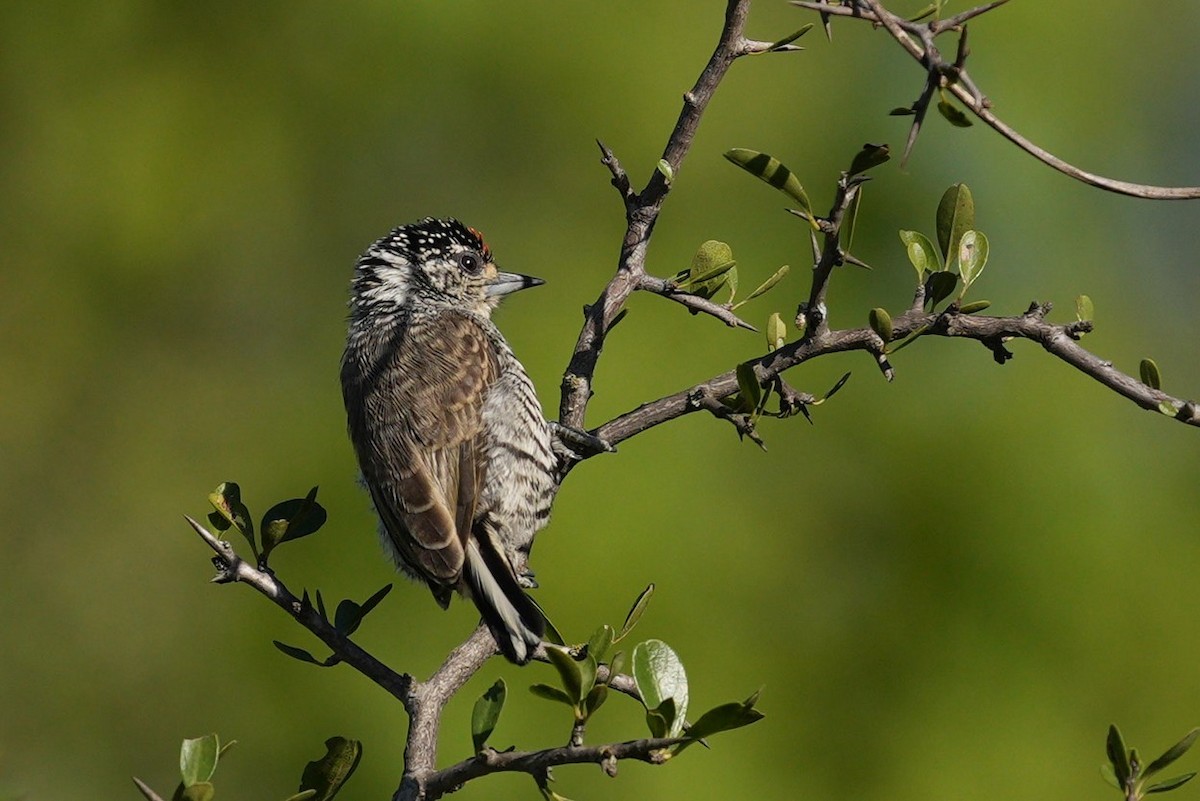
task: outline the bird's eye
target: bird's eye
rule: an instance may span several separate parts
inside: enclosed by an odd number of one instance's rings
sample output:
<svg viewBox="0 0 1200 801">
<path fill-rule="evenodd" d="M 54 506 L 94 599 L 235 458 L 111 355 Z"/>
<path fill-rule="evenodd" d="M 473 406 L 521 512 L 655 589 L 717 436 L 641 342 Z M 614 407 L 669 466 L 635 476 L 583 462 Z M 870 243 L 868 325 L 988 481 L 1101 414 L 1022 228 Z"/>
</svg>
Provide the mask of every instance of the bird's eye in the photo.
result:
<svg viewBox="0 0 1200 801">
<path fill-rule="evenodd" d="M 464 253 L 459 255 L 458 262 L 461 269 L 465 272 L 472 275 L 477 274 L 482 270 L 482 261 L 475 253 Z"/>
</svg>

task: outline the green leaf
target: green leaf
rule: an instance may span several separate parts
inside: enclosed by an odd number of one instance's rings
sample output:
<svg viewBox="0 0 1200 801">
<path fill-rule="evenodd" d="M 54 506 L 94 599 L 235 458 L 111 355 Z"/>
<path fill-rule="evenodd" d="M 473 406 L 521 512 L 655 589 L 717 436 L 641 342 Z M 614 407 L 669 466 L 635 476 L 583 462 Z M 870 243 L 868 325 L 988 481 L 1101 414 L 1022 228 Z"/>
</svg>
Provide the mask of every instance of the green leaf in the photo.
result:
<svg viewBox="0 0 1200 801">
<path fill-rule="evenodd" d="M 1079 295 L 1076 299 L 1076 306 L 1077 320 L 1082 321 L 1090 321 L 1094 319 L 1094 306 L 1092 301 L 1088 295 Z"/>
<path fill-rule="evenodd" d="M 679 735 L 683 726 L 688 704 L 688 689 L 686 673 L 677 655 L 668 645 L 660 640 L 651 639 L 636 646 L 633 653 L 633 675 L 643 702 L 648 710 L 660 709 L 664 701 L 672 700 L 674 716 L 668 720 L 668 735 L 674 737 Z"/>
<path fill-rule="evenodd" d="M 721 705 L 706 712 L 686 730 L 686 736 L 691 739 L 702 739 L 721 732 L 731 730 L 753 724 L 765 716 L 748 704 L 733 702 Z"/>
<path fill-rule="evenodd" d="M 1147 778 L 1157 773 L 1184 755 L 1192 746 L 1200 734 L 1200 728 L 1194 728 L 1178 742 L 1149 764 L 1142 773 L 1142 777 Z"/>
<path fill-rule="evenodd" d="M 335 611 L 334 626 L 339 632 L 346 636 L 353 634 L 360 625 L 362 620 L 391 590 L 393 585 L 389 584 L 371 596 L 367 601 L 360 605 L 353 601 L 348 599 L 341 601 Z"/>
<path fill-rule="evenodd" d="M 1166 792 L 1177 788 L 1188 782 L 1197 775 L 1195 771 L 1180 776 L 1159 782 L 1149 786 L 1145 790 L 1146 793 L 1157 793 Z"/>
<path fill-rule="evenodd" d="M 1120 786 L 1124 787 L 1131 775 L 1131 768 L 1128 757 L 1128 753 L 1122 737 L 1114 723 L 1109 730 L 1106 742 L 1106 750 L 1108 758 L 1112 766 L 1117 780 Z"/>
<path fill-rule="evenodd" d="M 1167 416 L 1174 417 L 1178 416 L 1179 410 L 1174 405 L 1174 404 L 1168 401 L 1162 401 L 1158 406 L 1158 410 L 1163 414 Z"/>
<path fill-rule="evenodd" d="M 731 248 L 727 243 L 716 240 L 708 240 L 700 245 L 693 257 L 689 269 L 682 274 L 683 278 L 679 283 L 681 287 L 692 293 L 708 299 L 714 296 L 719 289 L 728 282 L 731 276 L 736 276 L 736 265 Z"/>
<path fill-rule="evenodd" d="M 625 619 L 619 634 L 614 640 L 614 642 L 619 641 L 629 634 L 636 625 L 643 615 L 651 597 L 652 597 L 656 586 L 651 582 L 639 595 L 633 604 Z"/>
<path fill-rule="evenodd" d="M 672 182 L 674 178 L 674 170 L 670 163 L 665 159 L 660 159 L 657 164 L 656 170 L 664 176 L 665 183 L 669 186 Z"/>
<path fill-rule="evenodd" d="M 885 309 L 876 307 L 869 312 L 869 324 L 872 329 L 883 341 L 886 346 L 892 339 L 894 328 L 892 319 L 889 314 Z"/>
<path fill-rule="evenodd" d="M 580 676 L 580 701 L 584 700 L 588 696 L 595 685 L 598 666 L 597 660 L 589 653 L 576 663 L 578 665 Z"/>
<path fill-rule="evenodd" d="M 589 640 L 587 647 L 587 654 L 592 657 L 598 662 L 602 661 L 607 654 L 614 640 L 615 633 L 612 627 L 605 623 L 595 631 Z"/>
<path fill-rule="evenodd" d="M 792 43 L 801 37 L 814 27 L 814 23 L 807 23 L 797 31 L 790 35 L 771 44 L 765 52 L 771 52 Z"/>
<path fill-rule="evenodd" d="M 918 275 L 918 284 L 924 283 L 928 274 L 939 270 L 941 266 L 941 261 L 931 241 L 924 235 L 916 231 L 902 230 L 898 233 L 905 246 L 906 252 Z"/>
<path fill-rule="evenodd" d="M 966 184 L 961 183 L 950 186 L 944 193 L 939 203 L 936 216 L 936 228 L 939 247 L 947 270 L 952 268 L 952 260 L 957 256 L 959 243 L 964 232 L 974 229 L 974 205 L 972 195 Z"/>
<path fill-rule="evenodd" d="M 549 661 L 559 674 L 564 689 L 572 704 L 578 704 L 584 698 L 583 678 L 579 664 L 573 659 L 565 649 L 557 647 L 546 647 L 546 653 Z"/>
<path fill-rule="evenodd" d="M 543 610 L 543 618 L 545 619 L 546 629 L 543 636 L 545 641 L 555 645 L 561 646 L 565 646 L 565 641 L 561 634 Z"/>
<path fill-rule="evenodd" d="M 473 708 L 471 724 L 471 728 L 474 753 L 481 752 L 494 731 L 506 699 L 506 686 L 503 678 L 498 678 L 494 684 L 477 699 Z"/>
<path fill-rule="evenodd" d="M 182 782 L 185 787 L 190 787 L 197 784 L 207 782 L 211 779 L 215 771 L 218 760 L 219 748 L 219 742 L 216 734 L 211 734 L 199 738 L 183 740 L 180 753 L 180 765 Z"/>
<path fill-rule="evenodd" d="M 962 314 L 972 314 L 986 309 L 990 307 L 990 301 L 984 300 L 980 300 L 965 304 L 959 308 L 959 312 Z"/>
<path fill-rule="evenodd" d="M 785 344 L 787 332 L 786 325 L 778 312 L 774 312 L 770 316 L 765 327 L 765 332 L 768 351 L 774 351 L 780 348 Z"/>
<path fill-rule="evenodd" d="M 889 116 L 914 116 L 916 113 L 915 109 L 911 107 L 896 107 L 889 111 Z"/>
<path fill-rule="evenodd" d="M 609 663 L 610 679 L 615 676 L 623 672 L 625 666 L 626 656 L 624 651 L 618 651 L 613 654 Z"/>
<path fill-rule="evenodd" d="M 180 801 L 210 801 L 214 796 L 215 790 L 213 785 L 208 782 L 201 782 L 185 787 L 181 787 L 181 791 L 177 793 L 176 798 Z"/>
<path fill-rule="evenodd" d="M 1139 368 L 1142 383 L 1156 390 L 1161 390 L 1161 375 L 1158 367 L 1154 360 L 1149 358 L 1141 360 Z"/>
<path fill-rule="evenodd" d="M 674 703 L 672 699 L 666 699 L 661 705 L 654 709 L 646 709 L 646 721 L 652 737 L 657 738 L 664 738 L 668 736 L 671 726 L 671 722 L 675 717 Z"/>
<path fill-rule="evenodd" d="M 811 203 L 799 180 L 792 171 L 781 162 L 770 155 L 753 150 L 741 148 L 734 148 L 723 154 L 726 159 L 767 183 L 782 191 L 798 203 L 810 222 L 815 225 Z"/>
<path fill-rule="evenodd" d="M 216 511 L 208 516 L 209 521 L 217 530 L 222 532 L 233 526 L 245 537 L 257 559 L 258 552 L 254 534 L 254 528 L 248 508 L 241 500 L 239 484 L 233 482 L 223 482 L 208 497 L 209 502 L 213 505 Z"/>
<path fill-rule="evenodd" d="M 839 241 L 847 256 L 852 249 L 855 231 L 859 212 L 864 192 L 864 187 L 860 186 L 854 195 L 853 199 L 846 211 L 839 229 Z"/>
<path fill-rule="evenodd" d="M 959 243 L 958 252 L 959 271 L 963 284 L 963 293 L 965 293 L 972 283 L 979 277 L 986 265 L 989 253 L 989 245 L 987 237 L 981 232 L 973 230 L 964 231 Z"/>
<path fill-rule="evenodd" d="M 1111 764 L 1105 763 L 1100 764 L 1100 772 L 1103 780 L 1115 788 L 1123 791 L 1123 789 L 1117 780 Z"/>
<path fill-rule="evenodd" d="M 310 653 L 303 649 L 285 644 L 277 640 L 273 640 L 273 644 L 284 653 L 300 661 L 309 663 L 323 667 L 328 665 L 318 660 Z"/>
<path fill-rule="evenodd" d="M 953 126 L 962 128 L 971 127 L 973 124 L 972 120 L 960 109 L 948 100 L 942 98 L 937 105 L 938 110 Z"/>
<path fill-rule="evenodd" d="M 326 510 L 315 500 L 318 488 L 314 487 L 305 498 L 288 500 L 275 505 L 263 516 L 261 527 L 262 545 L 262 554 L 264 558 L 279 544 L 308 536 L 321 528 L 327 520 Z"/>
<path fill-rule="evenodd" d="M 607 685 L 603 684 L 596 684 L 588 694 L 585 700 L 585 712 L 589 718 L 607 699 L 609 690 Z"/>
<path fill-rule="evenodd" d="M 847 372 L 839 379 L 831 389 L 824 394 L 824 396 L 813 403 L 815 405 L 822 403 L 830 398 L 846 384 L 852 373 Z"/>
<path fill-rule="evenodd" d="M 851 176 L 859 174 L 887 162 L 890 158 L 890 147 L 886 144 L 876 144 L 866 143 L 854 157 L 848 174 Z"/>
<path fill-rule="evenodd" d="M 562 689 L 545 684 L 539 683 L 530 686 L 530 692 L 536 696 L 548 700 L 562 703 L 570 707 L 575 706 L 574 702 Z"/>
<path fill-rule="evenodd" d="M 355 771 L 361 759 L 362 747 L 361 742 L 335 735 L 325 741 L 327 752 L 321 759 L 308 763 L 303 772 L 299 790 L 303 791 L 311 789 L 318 791 L 313 797 L 314 801 L 330 801 Z"/>
<path fill-rule="evenodd" d="M 740 392 L 742 412 L 750 413 L 757 408 L 762 397 L 762 388 L 757 378 L 754 368 L 754 361 L 739 363 L 736 369 L 736 377 Z"/>
<path fill-rule="evenodd" d="M 930 274 L 926 281 L 926 296 L 925 301 L 932 310 L 941 302 L 952 295 L 959 279 L 956 274 L 946 271 L 938 271 Z"/>
<path fill-rule="evenodd" d="M 789 265 L 783 265 L 744 299 L 732 308 L 736 308 L 752 299 L 761 295 L 773 288 L 788 272 L 790 268 Z"/>
</svg>

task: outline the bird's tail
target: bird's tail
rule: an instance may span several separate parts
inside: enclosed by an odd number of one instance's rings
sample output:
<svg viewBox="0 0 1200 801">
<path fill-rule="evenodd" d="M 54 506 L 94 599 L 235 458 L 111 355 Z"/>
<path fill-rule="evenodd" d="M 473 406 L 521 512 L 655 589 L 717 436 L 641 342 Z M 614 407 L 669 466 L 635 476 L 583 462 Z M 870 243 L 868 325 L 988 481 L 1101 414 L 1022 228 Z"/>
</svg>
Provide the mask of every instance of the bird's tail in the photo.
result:
<svg viewBox="0 0 1200 801">
<path fill-rule="evenodd" d="M 545 629 L 545 619 L 540 609 L 518 584 L 513 568 L 508 559 L 498 547 L 486 524 L 479 524 L 467 542 L 463 575 L 472 600 L 478 609 L 505 657 L 516 664 L 526 663 L 541 640 Z"/>
</svg>

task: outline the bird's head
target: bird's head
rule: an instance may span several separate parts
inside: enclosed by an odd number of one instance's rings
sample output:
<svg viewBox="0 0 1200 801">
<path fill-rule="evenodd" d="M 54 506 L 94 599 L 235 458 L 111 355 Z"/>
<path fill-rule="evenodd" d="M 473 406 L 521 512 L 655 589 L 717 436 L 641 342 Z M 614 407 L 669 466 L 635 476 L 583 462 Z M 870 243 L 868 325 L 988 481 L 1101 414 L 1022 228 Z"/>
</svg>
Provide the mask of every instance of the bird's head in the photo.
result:
<svg viewBox="0 0 1200 801">
<path fill-rule="evenodd" d="M 480 233 L 452 218 L 426 218 L 417 222 L 398 227 L 372 245 L 358 261 L 353 282 L 351 304 L 352 315 L 357 318 L 377 313 L 415 313 L 450 308 L 488 316 L 504 295 L 543 283 L 541 279 L 500 271 Z"/>
</svg>

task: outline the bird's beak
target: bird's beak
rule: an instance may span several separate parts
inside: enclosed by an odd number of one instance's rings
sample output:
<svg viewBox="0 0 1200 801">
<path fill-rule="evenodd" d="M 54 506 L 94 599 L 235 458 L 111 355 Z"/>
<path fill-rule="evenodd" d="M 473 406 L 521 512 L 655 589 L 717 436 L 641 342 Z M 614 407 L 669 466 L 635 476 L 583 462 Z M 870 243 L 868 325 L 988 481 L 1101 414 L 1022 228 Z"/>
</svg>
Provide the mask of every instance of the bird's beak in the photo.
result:
<svg viewBox="0 0 1200 801">
<path fill-rule="evenodd" d="M 520 274 L 504 272 L 498 272 L 495 277 L 487 284 L 486 293 L 487 297 L 500 297 L 514 292 L 544 284 L 544 280 L 534 277 Z"/>
</svg>

